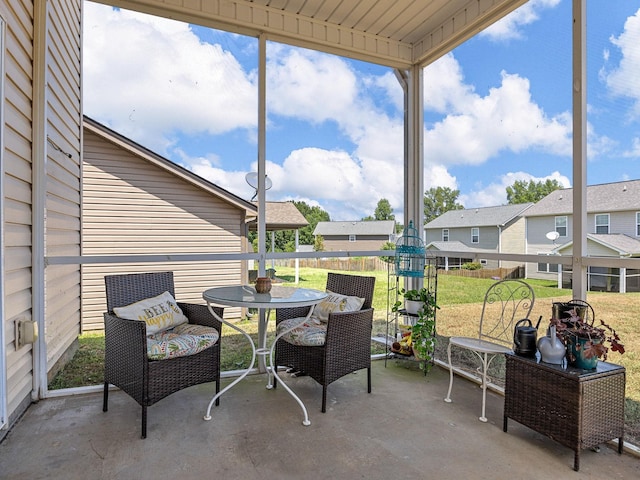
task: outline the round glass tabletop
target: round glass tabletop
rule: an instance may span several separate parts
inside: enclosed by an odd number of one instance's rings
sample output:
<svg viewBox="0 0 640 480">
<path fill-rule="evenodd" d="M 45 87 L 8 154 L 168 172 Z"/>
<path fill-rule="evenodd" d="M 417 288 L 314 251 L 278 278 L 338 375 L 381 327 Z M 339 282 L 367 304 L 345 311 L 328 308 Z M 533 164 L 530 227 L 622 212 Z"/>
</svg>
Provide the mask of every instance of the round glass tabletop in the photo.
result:
<svg viewBox="0 0 640 480">
<path fill-rule="evenodd" d="M 274 285 L 269 293 L 263 294 L 256 293 L 254 286 L 246 285 L 217 287 L 206 290 L 203 294 L 203 298 L 208 302 L 221 305 L 254 308 L 280 308 L 315 305 L 327 297 L 327 293 L 317 290 L 303 288 L 289 287 Z"/>
</svg>

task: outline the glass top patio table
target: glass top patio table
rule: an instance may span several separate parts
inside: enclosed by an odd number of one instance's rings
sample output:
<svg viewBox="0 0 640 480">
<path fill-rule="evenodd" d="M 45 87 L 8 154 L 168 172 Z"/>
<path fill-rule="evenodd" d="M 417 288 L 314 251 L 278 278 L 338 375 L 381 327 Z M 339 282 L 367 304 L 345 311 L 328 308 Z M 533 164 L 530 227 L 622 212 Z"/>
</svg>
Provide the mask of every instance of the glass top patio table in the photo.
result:
<svg viewBox="0 0 640 480">
<path fill-rule="evenodd" d="M 215 287 L 204 291 L 203 296 L 212 315 L 226 325 L 242 334 L 250 344 L 252 349 L 252 357 L 248 368 L 236 379 L 213 397 L 208 406 L 204 419 L 209 421 L 212 406 L 222 394 L 231 388 L 245 377 L 254 366 L 256 355 L 269 356 L 268 380 L 267 389 L 273 388 L 271 375 L 277 375 L 277 370 L 273 360 L 275 345 L 279 338 L 303 323 L 311 316 L 314 306 L 319 303 L 327 297 L 327 293 L 312 289 L 278 286 L 273 286 L 270 292 L 262 294 L 256 292 L 254 286 L 248 285 Z M 289 308 L 294 307 L 311 307 L 306 316 L 301 318 L 299 323 L 277 335 L 270 347 L 266 347 L 266 323 L 264 329 L 264 337 L 260 339 L 260 344 L 258 349 L 249 335 L 236 324 L 228 322 L 217 315 L 211 306 L 213 304 L 237 307 L 265 309 Z M 304 416 L 303 425 L 308 426 L 310 422 L 306 408 L 301 400 L 280 377 L 279 382 L 283 387 L 301 407 Z"/>
</svg>

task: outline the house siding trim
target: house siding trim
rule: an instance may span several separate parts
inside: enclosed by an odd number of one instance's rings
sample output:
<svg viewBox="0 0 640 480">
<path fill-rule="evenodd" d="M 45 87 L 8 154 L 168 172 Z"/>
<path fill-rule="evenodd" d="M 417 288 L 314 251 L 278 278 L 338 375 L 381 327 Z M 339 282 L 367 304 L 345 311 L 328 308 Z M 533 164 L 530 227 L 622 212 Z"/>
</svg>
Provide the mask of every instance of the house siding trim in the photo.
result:
<svg viewBox="0 0 640 480">
<path fill-rule="evenodd" d="M 26 0 L 16 0 L 9 2 L 0 2 L 0 15 L 4 21 L 4 35 L 2 48 L 4 52 L 2 118 L 2 175 L 0 193 L 3 201 L 1 230 L 2 234 L 2 315 L 0 327 L 2 332 L 4 390 L 0 402 L 5 410 L 1 417 L 9 427 L 17 420 L 32 401 L 32 393 L 35 382 L 34 373 L 33 348 L 30 344 L 16 349 L 14 324 L 19 320 L 31 320 L 33 316 L 33 227 L 32 222 L 34 141 L 33 118 L 36 97 L 34 75 L 39 66 L 34 59 L 34 36 L 40 33 L 34 29 L 34 17 L 33 2 Z M 0 428 L 0 439 L 8 431 Z"/>
<path fill-rule="evenodd" d="M 5 94 L 4 83 L 5 79 L 4 60 L 4 55 L 6 42 L 5 31 L 5 22 L 1 11 L 0 14 L 0 227 L 0 327 L 0 431 L 8 425 L 7 412 L 6 349 L 4 330 L 5 320 L 5 310 L 4 305 L 5 291 L 4 287 L 5 283 L 5 262 L 4 219 L 4 180 L 5 176 L 4 159 L 4 137 L 5 123 L 4 112 Z"/>
</svg>

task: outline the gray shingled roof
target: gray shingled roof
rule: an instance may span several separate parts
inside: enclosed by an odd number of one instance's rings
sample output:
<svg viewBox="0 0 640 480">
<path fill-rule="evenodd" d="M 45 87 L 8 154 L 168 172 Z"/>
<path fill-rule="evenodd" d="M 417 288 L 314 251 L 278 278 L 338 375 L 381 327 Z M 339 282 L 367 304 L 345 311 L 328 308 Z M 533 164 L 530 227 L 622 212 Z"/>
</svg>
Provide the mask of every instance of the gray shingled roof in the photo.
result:
<svg viewBox="0 0 640 480">
<path fill-rule="evenodd" d="M 332 235 L 390 235 L 394 233 L 395 225 L 395 221 L 391 220 L 385 221 L 347 221 L 325 222 L 318 222 L 313 234 L 325 236 Z"/>
<path fill-rule="evenodd" d="M 441 251 L 451 251 L 467 253 L 495 253 L 495 250 L 487 249 L 483 249 L 471 247 L 459 241 L 435 241 L 430 243 L 426 246 L 426 250 L 431 250 L 435 249 Z"/>
<path fill-rule="evenodd" d="M 307 226 L 309 223 L 298 209 L 293 202 L 288 201 L 286 202 L 266 202 L 265 219 L 267 230 L 293 230 Z M 257 230 L 257 220 L 253 220 L 248 223 L 250 230 Z"/>
<path fill-rule="evenodd" d="M 588 186 L 586 191 L 587 201 L 587 212 L 591 213 L 636 210 L 640 210 L 640 179 L 619 182 Z M 525 217 L 555 215 L 571 215 L 573 211 L 573 188 L 569 188 L 553 191 L 525 212 Z"/>
<path fill-rule="evenodd" d="M 532 207 L 533 203 L 508 205 L 459 210 L 451 210 L 441 215 L 425 225 L 425 229 L 467 227 L 473 227 L 505 225 L 510 221 L 515 218 L 522 215 L 524 211 Z"/>
<path fill-rule="evenodd" d="M 595 242 L 613 250 L 617 251 L 620 256 L 631 256 L 633 257 L 640 256 L 640 241 L 625 234 L 587 234 L 587 239 Z M 573 245 L 573 240 L 557 247 L 554 251 L 560 253 Z"/>
</svg>

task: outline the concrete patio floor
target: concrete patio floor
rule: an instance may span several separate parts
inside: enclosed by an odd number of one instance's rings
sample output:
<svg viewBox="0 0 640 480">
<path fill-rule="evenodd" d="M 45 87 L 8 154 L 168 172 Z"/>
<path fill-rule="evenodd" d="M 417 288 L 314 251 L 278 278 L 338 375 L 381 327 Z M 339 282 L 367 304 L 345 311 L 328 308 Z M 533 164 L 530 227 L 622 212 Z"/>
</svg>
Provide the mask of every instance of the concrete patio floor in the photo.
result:
<svg viewBox="0 0 640 480">
<path fill-rule="evenodd" d="M 120 391 L 111 392 L 109 411 L 103 414 L 101 393 L 48 399 L 33 405 L 0 445 L 0 479 L 189 479 L 222 478 L 230 480 L 271 479 L 531 479 L 640 478 L 640 458 L 629 453 L 619 455 L 611 446 L 602 446 L 599 452 L 582 450 L 580 472 L 573 472 L 573 451 L 510 420 L 508 434 L 502 431 L 503 396 L 488 393 L 487 424 L 479 421 L 481 394 L 478 386 L 457 376 L 450 405 L 444 402 L 449 374 L 436 366 L 427 376 L 396 361 L 374 361 L 372 393 L 367 395 L 365 371 L 350 375 L 329 386 L 327 414 L 320 413 L 321 388 L 307 376 L 288 381 L 306 404 L 312 424 L 303 427 L 301 409 L 283 389 L 265 390 L 265 375 L 252 375 L 222 396 L 220 407 L 213 407 L 211 422 L 202 420 L 213 390 L 211 383 L 180 391 L 149 408 L 148 439 L 140 439 L 140 406 Z"/>
</svg>

